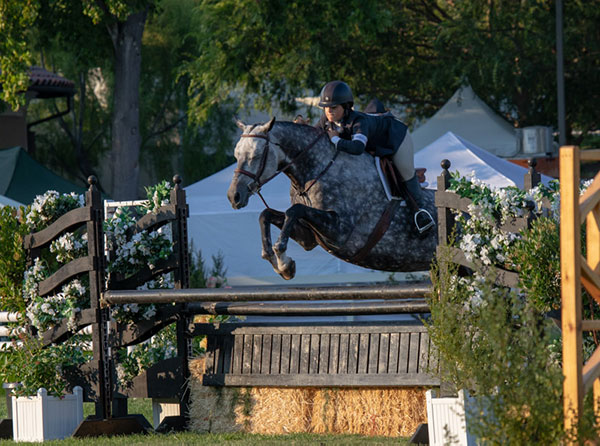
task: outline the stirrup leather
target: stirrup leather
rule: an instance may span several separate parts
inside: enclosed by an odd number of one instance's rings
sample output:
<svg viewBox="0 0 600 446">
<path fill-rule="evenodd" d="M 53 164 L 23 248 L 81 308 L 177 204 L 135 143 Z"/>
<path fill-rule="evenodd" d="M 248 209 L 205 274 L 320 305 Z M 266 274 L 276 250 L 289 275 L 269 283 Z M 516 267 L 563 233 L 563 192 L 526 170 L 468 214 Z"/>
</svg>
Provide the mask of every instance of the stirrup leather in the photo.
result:
<svg viewBox="0 0 600 446">
<path fill-rule="evenodd" d="M 420 235 L 430 229 L 434 225 L 434 221 L 431 215 L 428 210 L 421 208 L 414 214 L 414 223 Z M 423 226 L 419 226 L 418 220 L 417 218 L 422 212 L 425 216 L 425 217 L 429 219 L 429 222 Z"/>
</svg>

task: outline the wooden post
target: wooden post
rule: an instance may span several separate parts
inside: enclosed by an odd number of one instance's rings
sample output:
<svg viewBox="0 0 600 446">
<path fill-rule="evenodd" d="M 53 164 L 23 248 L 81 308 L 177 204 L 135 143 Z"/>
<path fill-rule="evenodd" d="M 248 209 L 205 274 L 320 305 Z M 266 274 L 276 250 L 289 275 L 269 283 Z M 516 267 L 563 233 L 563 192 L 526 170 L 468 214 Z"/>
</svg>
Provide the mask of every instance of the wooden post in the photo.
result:
<svg viewBox="0 0 600 446">
<path fill-rule="evenodd" d="M 566 431 L 572 430 L 576 432 L 578 421 L 582 414 L 583 409 L 582 344 L 581 319 L 581 254 L 579 196 L 580 170 L 580 161 L 579 148 L 572 146 L 562 146 L 560 150 L 560 193 L 561 199 L 560 222 L 560 249 L 562 317 L 564 393 L 563 410 Z"/>
<path fill-rule="evenodd" d="M 440 246 L 445 246 L 447 244 L 454 225 L 454 218 L 450 208 L 443 206 L 438 206 L 438 242 Z M 437 191 L 443 192 L 448 189 L 450 182 L 450 176 L 449 169 L 451 165 L 450 160 L 445 159 L 440 163 L 443 170 L 437 180 Z"/>
<path fill-rule="evenodd" d="M 588 215 L 586 219 L 586 235 L 587 257 L 587 262 L 591 269 L 597 272 L 600 265 L 600 204 L 595 206 L 593 210 Z M 600 379 L 595 379 L 593 385 L 593 396 L 594 400 L 593 405 L 596 418 L 600 418 Z"/>
<path fill-rule="evenodd" d="M 529 191 L 535 187 L 539 184 L 541 180 L 541 176 L 535 169 L 537 163 L 537 159 L 532 158 L 528 161 L 529 169 L 525 175 L 524 182 L 524 187 L 525 191 Z"/>
<path fill-rule="evenodd" d="M 92 213 L 92 220 L 87 223 L 88 247 L 88 255 L 93 258 L 94 268 L 89 272 L 90 302 L 90 308 L 95 310 L 96 320 L 92 325 L 92 336 L 93 362 L 97 367 L 98 380 L 97 385 L 96 417 L 102 419 L 111 418 L 111 402 L 112 396 L 111 373 L 108 355 L 108 344 L 107 335 L 108 309 L 100 308 L 100 299 L 104 286 L 104 269 L 103 208 L 100 193 L 96 187 L 97 179 L 93 176 L 89 176 L 88 181 L 90 186 L 86 194 L 86 205 L 91 207 Z"/>
<path fill-rule="evenodd" d="M 178 268 L 174 271 L 175 289 L 189 289 L 190 273 L 189 265 L 190 257 L 188 245 L 187 219 L 189 215 L 189 207 L 186 202 L 186 196 L 185 192 L 180 185 L 182 181 L 179 175 L 173 176 L 174 187 L 170 195 L 170 202 L 176 206 L 176 220 L 172 222 L 173 250 L 177 256 L 178 262 Z M 184 382 L 189 382 L 190 375 L 189 370 L 189 358 L 192 354 L 191 349 L 191 341 L 186 334 L 189 326 L 192 321 L 186 314 L 182 314 L 176 322 L 177 352 L 182 361 L 182 372 L 184 375 Z M 187 424 L 189 416 L 189 389 L 186 388 L 181 390 L 180 407 L 180 415 L 185 420 L 183 424 Z"/>
</svg>

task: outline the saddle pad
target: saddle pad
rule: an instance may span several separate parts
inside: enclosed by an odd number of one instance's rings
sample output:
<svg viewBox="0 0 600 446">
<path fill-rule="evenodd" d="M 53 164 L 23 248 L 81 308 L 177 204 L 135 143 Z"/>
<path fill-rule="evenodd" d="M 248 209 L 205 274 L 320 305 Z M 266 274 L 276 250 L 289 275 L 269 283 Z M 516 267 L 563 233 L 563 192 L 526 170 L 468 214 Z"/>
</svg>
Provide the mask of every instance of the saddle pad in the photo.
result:
<svg viewBox="0 0 600 446">
<path fill-rule="evenodd" d="M 381 162 L 380 157 L 375 156 L 374 159 L 376 169 L 381 182 L 383 187 L 388 201 L 395 200 L 402 200 L 401 206 L 406 206 L 405 200 L 401 197 L 397 197 L 392 195 L 388 180 L 383 171 L 381 167 Z M 424 173 L 425 169 L 416 169 L 419 176 L 419 183 L 421 188 L 425 188 L 429 185 L 425 180 Z M 418 172 L 420 170 L 423 172 Z"/>
</svg>

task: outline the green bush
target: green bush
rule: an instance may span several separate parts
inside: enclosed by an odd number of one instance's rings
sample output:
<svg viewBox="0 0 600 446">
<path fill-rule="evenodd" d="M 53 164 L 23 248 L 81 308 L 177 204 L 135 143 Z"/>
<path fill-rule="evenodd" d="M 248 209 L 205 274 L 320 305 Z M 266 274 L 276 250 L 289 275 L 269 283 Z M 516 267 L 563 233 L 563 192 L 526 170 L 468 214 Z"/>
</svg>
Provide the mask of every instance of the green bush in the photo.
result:
<svg viewBox="0 0 600 446">
<path fill-rule="evenodd" d="M 506 288 L 495 287 L 489 278 L 480 280 L 475 290 L 470 280 L 459 279 L 457 266 L 449 264 L 446 270 L 435 266 L 432 273 L 433 293 L 430 300 L 431 319 L 427 324 L 430 335 L 439 352 L 443 380 L 458 389 L 464 388 L 477 398 L 477 410 L 472 414 L 474 421 L 473 433 L 487 444 L 554 444 L 563 436 L 561 395 L 562 391 L 562 372 L 560 362 L 560 346 L 558 329 L 521 296 Z"/>
<path fill-rule="evenodd" d="M 28 232 L 26 227 L 20 224 L 18 219 L 17 212 L 9 206 L 0 207 L 0 310 L 24 313 L 25 307 L 21 290 L 26 264 L 25 252 L 22 244 L 24 235 Z"/>
</svg>

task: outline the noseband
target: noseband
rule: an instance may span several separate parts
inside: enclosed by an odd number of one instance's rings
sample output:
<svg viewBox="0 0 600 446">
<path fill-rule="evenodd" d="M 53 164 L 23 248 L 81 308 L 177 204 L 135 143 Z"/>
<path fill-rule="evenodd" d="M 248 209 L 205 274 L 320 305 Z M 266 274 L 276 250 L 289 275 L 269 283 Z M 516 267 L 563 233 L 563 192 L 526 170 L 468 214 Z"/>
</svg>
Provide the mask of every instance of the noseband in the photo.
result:
<svg viewBox="0 0 600 446">
<path fill-rule="evenodd" d="M 257 193 L 267 208 L 269 207 L 260 192 L 262 186 L 287 169 L 291 166 L 304 154 L 317 143 L 322 136 L 326 133 L 321 131 L 318 136 L 303 149 L 288 163 L 282 168 L 278 170 L 272 175 L 263 181 L 261 183 L 260 178 L 264 171 L 269 150 L 269 144 L 270 142 L 269 135 L 257 134 L 242 134 L 241 137 L 250 138 L 258 138 L 265 139 L 266 143 L 260 160 L 259 167 L 256 173 L 253 173 L 244 169 L 238 168 L 234 169 L 234 174 L 242 174 L 254 179 L 254 185 L 252 188 L 248 186 L 252 193 Z M 274 141 L 274 144 L 283 148 L 284 147 Z M 317 177 L 319 178 L 324 172 L 323 172 Z M 315 183 L 316 179 L 311 185 Z M 330 167 L 328 166 L 325 171 Z"/>
</svg>

